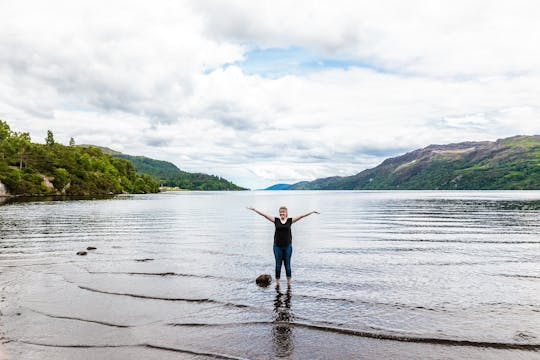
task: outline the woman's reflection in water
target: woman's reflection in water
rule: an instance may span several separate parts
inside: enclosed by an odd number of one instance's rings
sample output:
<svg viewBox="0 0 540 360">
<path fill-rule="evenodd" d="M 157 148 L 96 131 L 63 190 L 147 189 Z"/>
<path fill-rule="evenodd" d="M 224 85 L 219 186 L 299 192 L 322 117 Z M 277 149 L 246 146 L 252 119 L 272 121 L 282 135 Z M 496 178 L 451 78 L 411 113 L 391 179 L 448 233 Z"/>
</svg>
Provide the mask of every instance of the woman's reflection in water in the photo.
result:
<svg viewBox="0 0 540 360">
<path fill-rule="evenodd" d="M 276 296 L 274 302 L 275 323 L 272 330 L 274 352 L 277 357 L 289 356 L 292 352 L 294 348 L 292 326 L 286 323 L 294 321 L 294 316 L 291 310 L 291 287 L 287 285 L 287 289 L 285 293 L 281 292 L 279 285 L 276 289 Z"/>
</svg>

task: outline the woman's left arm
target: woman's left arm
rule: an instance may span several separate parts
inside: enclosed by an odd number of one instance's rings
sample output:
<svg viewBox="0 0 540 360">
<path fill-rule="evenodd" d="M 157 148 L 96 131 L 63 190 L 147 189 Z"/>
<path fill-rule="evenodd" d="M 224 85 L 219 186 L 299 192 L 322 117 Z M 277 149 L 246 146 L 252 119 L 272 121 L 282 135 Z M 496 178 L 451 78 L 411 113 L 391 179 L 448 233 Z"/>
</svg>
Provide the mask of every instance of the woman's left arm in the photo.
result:
<svg viewBox="0 0 540 360">
<path fill-rule="evenodd" d="M 312 214 L 321 214 L 317 211 L 311 211 L 311 212 L 301 215 L 297 216 L 292 218 L 292 223 L 294 223 L 303 218 L 308 216 Z"/>
</svg>

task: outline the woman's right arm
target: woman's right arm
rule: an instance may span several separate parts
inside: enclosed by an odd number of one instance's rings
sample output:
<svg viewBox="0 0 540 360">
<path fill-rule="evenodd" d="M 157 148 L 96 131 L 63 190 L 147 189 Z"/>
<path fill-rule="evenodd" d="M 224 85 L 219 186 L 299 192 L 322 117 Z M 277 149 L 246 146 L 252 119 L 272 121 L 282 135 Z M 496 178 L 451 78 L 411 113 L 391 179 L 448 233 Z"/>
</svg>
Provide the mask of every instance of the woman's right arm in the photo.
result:
<svg viewBox="0 0 540 360">
<path fill-rule="evenodd" d="M 274 223 L 275 218 L 258 210 L 252 207 L 247 207 L 247 209 L 251 210 L 264 217 L 270 221 L 270 222 Z"/>
</svg>

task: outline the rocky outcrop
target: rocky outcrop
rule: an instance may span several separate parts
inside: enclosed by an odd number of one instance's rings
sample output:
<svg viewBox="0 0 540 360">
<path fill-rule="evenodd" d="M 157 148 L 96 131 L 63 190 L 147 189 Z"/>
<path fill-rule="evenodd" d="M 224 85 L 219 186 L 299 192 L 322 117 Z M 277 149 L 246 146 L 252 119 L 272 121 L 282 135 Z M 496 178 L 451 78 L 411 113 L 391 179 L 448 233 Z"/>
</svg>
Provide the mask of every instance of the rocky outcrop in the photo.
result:
<svg viewBox="0 0 540 360">
<path fill-rule="evenodd" d="M 8 193 L 6 188 L 4 184 L 0 181 L 0 196 L 9 196 L 10 194 Z"/>
<path fill-rule="evenodd" d="M 52 191 L 56 190 L 55 189 L 54 186 L 52 182 L 53 178 L 52 177 L 44 176 L 43 177 L 43 185 Z"/>
</svg>

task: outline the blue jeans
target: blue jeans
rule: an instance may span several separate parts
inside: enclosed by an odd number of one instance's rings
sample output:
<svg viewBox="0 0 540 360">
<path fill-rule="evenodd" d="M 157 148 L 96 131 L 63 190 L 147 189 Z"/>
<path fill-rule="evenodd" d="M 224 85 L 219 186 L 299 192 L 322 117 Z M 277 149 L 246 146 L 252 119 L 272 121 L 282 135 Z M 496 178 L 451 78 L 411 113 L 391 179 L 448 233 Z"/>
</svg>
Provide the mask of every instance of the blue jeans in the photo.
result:
<svg viewBox="0 0 540 360">
<path fill-rule="evenodd" d="M 290 261 L 292 253 L 292 245 L 290 244 L 286 247 L 282 248 L 275 244 L 273 246 L 273 251 L 274 253 L 276 266 L 275 267 L 275 278 L 280 279 L 282 263 L 284 263 L 285 267 L 286 273 L 287 278 L 291 278 L 291 270 Z"/>
</svg>

